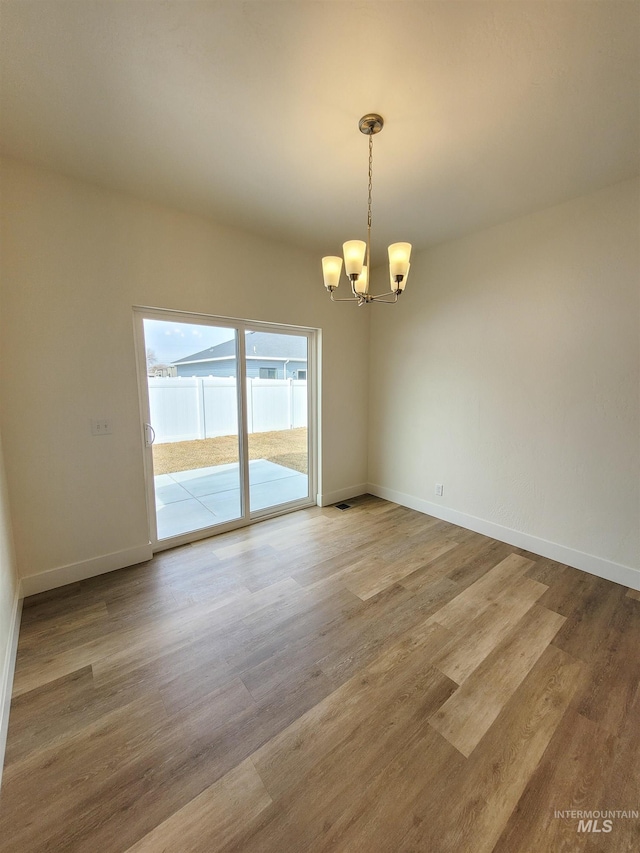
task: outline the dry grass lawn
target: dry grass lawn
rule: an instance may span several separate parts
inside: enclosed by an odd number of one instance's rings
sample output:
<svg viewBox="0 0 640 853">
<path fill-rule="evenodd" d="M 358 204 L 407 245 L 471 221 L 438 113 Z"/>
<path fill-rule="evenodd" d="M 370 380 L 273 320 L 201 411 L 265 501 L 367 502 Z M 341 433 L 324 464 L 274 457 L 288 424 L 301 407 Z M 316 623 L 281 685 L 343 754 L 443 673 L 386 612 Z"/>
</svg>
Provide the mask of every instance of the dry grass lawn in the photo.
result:
<svg viewBox="0 0 640 853">
<path fill-rule="evenodd" d="M 223 436 L 215 438 L 153 445 L 154 475 L 195 469 L 238 461 L 238 436 Z M 249 459 L 265 459 L 305 474 L 307 473 L 307 428 L 249 434 Z"/>
</svg>

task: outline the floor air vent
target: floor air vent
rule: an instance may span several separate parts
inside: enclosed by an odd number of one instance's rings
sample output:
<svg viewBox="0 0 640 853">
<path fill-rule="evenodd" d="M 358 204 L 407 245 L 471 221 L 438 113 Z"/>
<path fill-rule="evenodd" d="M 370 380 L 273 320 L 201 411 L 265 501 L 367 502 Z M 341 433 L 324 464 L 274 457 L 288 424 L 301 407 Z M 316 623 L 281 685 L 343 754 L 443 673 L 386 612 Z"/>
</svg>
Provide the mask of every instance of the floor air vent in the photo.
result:
<svg viewBox="0 0 640 853">
<path fill-rule="evenodd" d="M 336 508 L 340 510 L 345 510 L 351 508 L 351 505 L 347 503 L 340 503 L 335 505 Z"/>
</svg>

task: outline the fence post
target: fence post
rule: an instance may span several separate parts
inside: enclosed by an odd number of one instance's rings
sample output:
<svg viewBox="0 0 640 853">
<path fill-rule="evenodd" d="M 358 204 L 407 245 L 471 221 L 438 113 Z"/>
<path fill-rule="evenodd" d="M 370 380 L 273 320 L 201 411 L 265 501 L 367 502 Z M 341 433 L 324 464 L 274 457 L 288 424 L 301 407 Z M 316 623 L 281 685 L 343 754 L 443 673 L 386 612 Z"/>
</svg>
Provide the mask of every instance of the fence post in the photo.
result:
<svg viewBox="0 0 640 853">
<path fill-rule="evenodd" d="M 246 380 L 247 402 L 247 434 L 253 434 L 253 379 L 248 376 Z"/>
<path fill-rule="evenodd" d="M 204 387 L 204 377 L 198 377 L 196 390 L 198 403 L 198 422 L 199 436 L 202 440 L 206 438 L 206 425 L 205 410 Z"/>
<path fill-rule="evenodd" d="M 289 429 L 293 429 L 293 419 L 294 407 L 293 394 L 294 390 L 293 385 L 293 379 L 289 377 L 288 402 L 288 417 Z"/>
</svg>

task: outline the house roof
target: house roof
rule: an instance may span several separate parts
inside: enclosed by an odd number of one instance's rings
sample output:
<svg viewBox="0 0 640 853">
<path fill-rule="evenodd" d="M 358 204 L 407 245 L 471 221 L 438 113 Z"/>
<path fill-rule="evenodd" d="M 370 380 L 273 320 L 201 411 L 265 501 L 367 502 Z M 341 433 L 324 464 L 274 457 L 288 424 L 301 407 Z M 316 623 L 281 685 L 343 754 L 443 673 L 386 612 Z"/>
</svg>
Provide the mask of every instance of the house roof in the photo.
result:
<svg viewBox="0 0 640 853">
<path fill-rule="evenodd" d="M 298 361 L 307 361 L 307 341 L 305 337 L 292 335 L 261 332 L 248 332 L 246 339 L 246 351 L 247 357 L 252 357 L 280 359 L 294 359 Z M 230 340 L 175 361 L 174 365 L 194 363 L 216 359 L 235 357 L 235 340 Z"/>
</svg>

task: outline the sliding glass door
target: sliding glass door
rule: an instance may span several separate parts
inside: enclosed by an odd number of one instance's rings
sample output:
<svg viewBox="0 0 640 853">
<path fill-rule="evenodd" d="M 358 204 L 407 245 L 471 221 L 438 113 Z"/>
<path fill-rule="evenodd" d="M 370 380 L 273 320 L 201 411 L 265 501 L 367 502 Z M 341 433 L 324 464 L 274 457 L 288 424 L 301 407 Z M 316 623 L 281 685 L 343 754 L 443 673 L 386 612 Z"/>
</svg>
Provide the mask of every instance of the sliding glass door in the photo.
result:
<svg viewBox="0 0 640 853">
<path fill-rule="evenodd" d="M 303 330 L 178 313 L 136 309 L 137 347 L 152 541 L 160 549 L 245 524 L 252 520 L 315 503 L 313 438 L 314 430 L 308 416 L 313 410 L 314 330 Z"/>
<path fill-rule="evenodd" d="M 143 320 L 147 371 L 154 495 L 158 539 L 165 539 L 242 518 L 240 451 L 237 384 L 238 334 L 236 329 L 147 318 Z"/>
<path fill-rule="evenodd" d="M 248 330 L 245 335 L 248 437 L 249 459 L 250 505 L 252 512 L 263 511 L 307 496 L 309 489 L 309 450 L 307 420 L 308 416 L 308 338 L 304 335 L 299 335 Z"/>
</svg>

